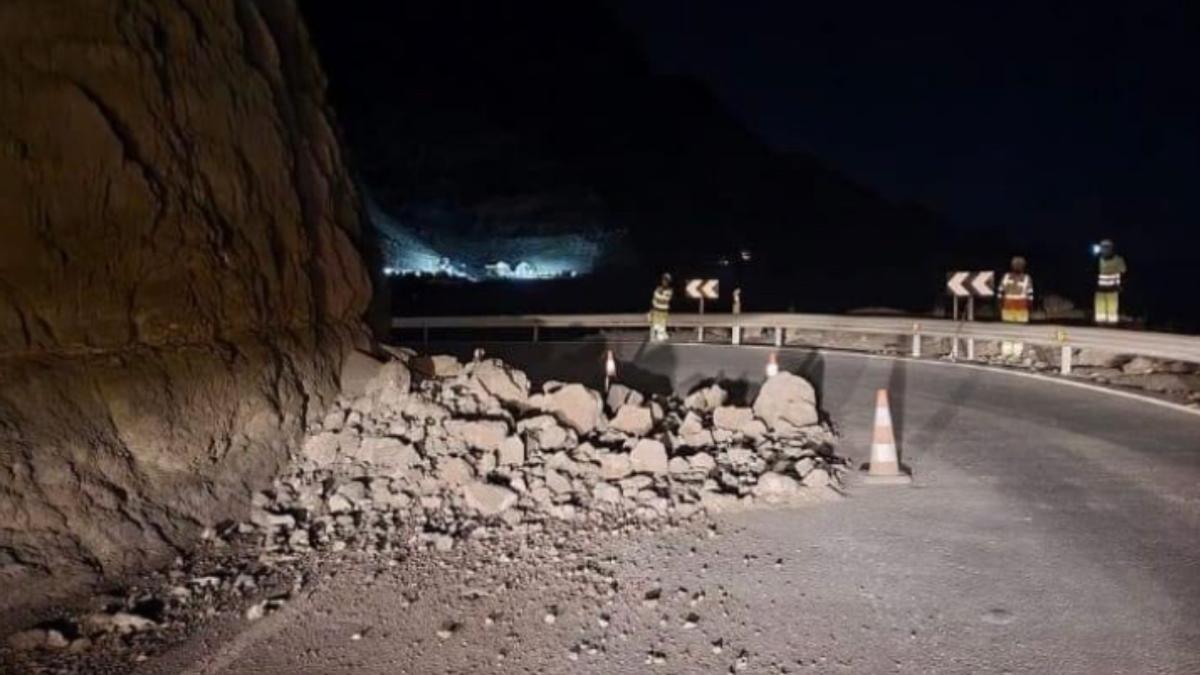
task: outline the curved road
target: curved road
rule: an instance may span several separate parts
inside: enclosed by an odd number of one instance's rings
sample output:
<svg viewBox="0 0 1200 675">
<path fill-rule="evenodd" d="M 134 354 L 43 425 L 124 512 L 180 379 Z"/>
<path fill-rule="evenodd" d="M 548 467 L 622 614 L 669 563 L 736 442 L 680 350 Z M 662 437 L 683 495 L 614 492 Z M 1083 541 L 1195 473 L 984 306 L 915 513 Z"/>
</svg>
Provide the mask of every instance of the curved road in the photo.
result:
<svg viewBox="0 0 1200 675">
<path fill-rule="evenodd" d="M 725 672 L 746 649 L 745 672 L 962 673 L 1200 673 L 1200 415 L 1085 388 L 1005 372 L 851 354 L 781 351 L 780 366 L 807 375 L 818 385 L 824 408 L 842 432 L 840 452 L 860 462 L 866 459 L 876 389 L 890 389 L 903 461 L 914 471 L 913 487 L 851 486 L 845 500 L 798 509 L 765 510 L 723 517 L 720 537 L 698 541 L 681 532 L 611 545 L 621 584 L 632 589 L 651 577 L 668 589 L 704 587 L 723 604 L 703 612 L 702 638 L 668 627 L 674 608 L 660 608 L 666 663 L 646 665 L 648 643 L 631 630 L 607 641 L 606 655 L 567 660 L 566 647 L 596 628 L 586 617 L 549 626 L 516 611 L 513 622 L 525 622 L 520 649 L 499 663 L 485 629 L 464 628 L 464 640 L 452 650 L 408 637 L 428 628 L 404 619 L 386 590 L 349 603 L 335 579 L 316 591 L 312 602 L 323 611 L 319 624 L 305 611 L 204 672 L 286 672 L 287 656 L 302 645 L 314 658 L 288 672 Z M 618 344 L 619 379 L 649 390 L 687 389 L 708 377 L 729 380 L 748 397 L 761 381 L 767 353 L 764 349 L 698 346 L 658 347 Z M 525 368 L 537 382 L 552 378 L 600 381 L 603 345 L 586 344 L 490 345 L 489 352 Z M 347 653 L 342 627 L 356 623 L 387 626 L 389 638 Z M 535 602 L 540 588 L 535 584 L 509 600 Z M 706 647 L 716 638 L 731 648 L 716 656 Z M 179 663 L 200 647 L 184 645 L 173 657 Z M 467 354 L 468 345 L 443 345 L 443 350 Z"/>
</svg>

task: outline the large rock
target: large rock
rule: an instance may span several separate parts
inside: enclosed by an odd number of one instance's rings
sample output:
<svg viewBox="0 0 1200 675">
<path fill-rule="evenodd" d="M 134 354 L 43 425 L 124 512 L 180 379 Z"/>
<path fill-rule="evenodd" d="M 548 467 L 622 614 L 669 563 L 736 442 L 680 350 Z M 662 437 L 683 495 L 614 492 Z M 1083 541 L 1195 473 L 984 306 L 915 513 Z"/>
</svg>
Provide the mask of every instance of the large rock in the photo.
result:
<svg viewBox="0 0 1200 675">
<path fill-rule="evenodd" d="M 467 507 L 476 511 L 486 517 L 497 516 L 510 508 L 518 501 L 518 495 L 511 490 L 502 486 L 477 481 L 467 484 L 463 489 L 464 502 Z"/>
<path fill-rule="evenodd" d="M 649 408 L 629 404 L 625 404 L 620 407 L 616 415 L 609 424 L 609 428 L 632 436 L 643 436 L 649 433 L 653 428 L 653 419 Z"/>
<path fill-rule="evenodd" d="M 815 391 L 809 382 L 803 378 L 789 372 L 784 371 L 768 379 L 762 387 L 754 403 L 753 412 L 773 431 L 791 431 L 797 428 L 816 424 L 819 420 Z"/>
<path fill-rule="evenodd" d="M 351 400 L 361 397 L 365 394 L 368 383 L 375 379 L 378 375 L 385 362 L 375 357 L 357 350 L 348 353 L 342 363 L 339 380 L 341 394 Z"/>
<path fill-rule="evenodd" d="M 444 426 L 450 436 L 462 440 L 469 447 L 476 450 L 491 451 L 498 450 L 508 437 L 509 433 L 508 424 L 502 420 L 467 420 L 451 419 L 444 422 Z"/>
<path fill-rule="evenodd" d="M 463 485 L 474 478 L 475 473 L 473 467 L 463 459 L 458 457 L 449 457 L 438 461 L 436 471 L 436 479 L 445 487 L 455 487 Z"/>
<path fill-rule="evenodd" d="M 307 420 L 317 419 L 336 393 L 343 357 L 364 334 L 359 321 L 370 296 L 370 281 L 354 245 L 363 218 L 324 98 L 324 76 L 293 1 L 259 2 L 116 3 L 99 0 L 5 0 L 0 9 L 0 379 L 0 615 L 29 601 L 44 603 L 89 581 L 168 561 L 199 540 L 203 529 L 247 514 L 250 494 L 277 472 L 300 441 Z"/>
<path fill-rule="evenodd" d="M 720 406 L 713 413 L 713 423 L 716 428 L 732 431 L 739 431 L 755 420 L 754 413 L 751 409 L 743 407 L 725 406 Z"/>
<path fill-rule="evenodd" d="M 454 355 L 430 355 L 414 357 L 411 361 L 411 367 L 422 376 L 429 378 L 447 378 L 454 377 L 462 373 L 464 369 L 463 365 Z"/>
<path fill-rule="evenodd" d="M 525 437 L 527 450 L 542 452 L 554 451 L 566 448 L 570 445 L 571 437 L 567 430 L 559 424 L 555 418 L 549 415 L 541 415 L 518 422 L 518 431 L 523 433 Z"/>
<path fill-rule="evenodd" d="M 664 444 L 654 439 L 642 439 L 635 446 L 630 455 L 631 468 L 634 473 L 665 474 L 669 468 L 668 456 Z"/>
<path fill-rule="evenodd" d="M 1130 375 L 1147 375 L 1156 372 L 1158 369 L 1156 362 L 1148 357 L 1138 356 L 1125 363 L 1121 368 L 1123 373 Z"/>
<path fill-rule="evenodd" d="M 583 436 L 604 425 L 602 402 L 598 393 L 587 388 L 580 384 L 569 384 L 551 394 L 539 397 L 539 408 L 553 415 L 562 423 Z"/>
<path fill-rule="evenodd" d="M 607 409 L 611 412 L 615 413 L 624 405 L 641 406 L 644 402 L 644 396 L 639 392 L 625 385 L 618 383 L 614 383 L 609 388 L 605 398 Z"/>
<path fill-rule="evenodd" d="M 361 440 L 355 459 L 374 467 L 388 475 L 399 476 L 407 475 L 413 467 L 418 466 L 422 463 L 422 458 L 413 446 L 397 438 L 385 437 L 368 437 Z"/>
<path fill-rule="evenodd" d="M 725 404 L 728 394 L 723 388 L 716 384 L 713 384 L 697 390 L 688 395 L 685 399 L 685 406 L 690 410 L 703 413 L 711 412 Z"/>
<path fill-rule="evenodd" d="M 616 453 L 603 453 L 598 456 L 600 467 L 600 477 L 606 480 L 620 480 L 630 475 L 633 471 L 631 460 L 628 454 Z"/>
<path fill-rule="evenodd" d="M 381 366 L 375 376 L 366 382 L 364 389 L 364 395 L 374 401 L 376 405 L 395 412 L 400 412 L 404 407 L 410 396 L 412 383 L 412 375 L 407 365 L 399 360 L 391 360 Z"/>
<path fill-rule="evenodd" d="M 795 496 L 800 491 L 800 483 L 795 479 L 783 474 L 772 472 L 768 472 L 761 475 L 752 491 L 754 495 L 770 502 L 776 502 L 785 501 Z"/>
<path fill-rule="evenodd" d="M 526 460 L 526 450 L 525 443 L 520 436 L 510 436 L 503 441 L 498 449 L 497 458 L 498 465 L 503 466 L 520 466 L 524 464 Z"/>
<path fill-rule="evenodd" d="M 521 371 L 514 369 L 497 359 L 491 359 L 468 365 L 465 374 L 471 385 L 496 398 L 506 406 L 515 409 L 524 409 L 528 403 L 530 386 L 527 376 Z"/>
</svg>

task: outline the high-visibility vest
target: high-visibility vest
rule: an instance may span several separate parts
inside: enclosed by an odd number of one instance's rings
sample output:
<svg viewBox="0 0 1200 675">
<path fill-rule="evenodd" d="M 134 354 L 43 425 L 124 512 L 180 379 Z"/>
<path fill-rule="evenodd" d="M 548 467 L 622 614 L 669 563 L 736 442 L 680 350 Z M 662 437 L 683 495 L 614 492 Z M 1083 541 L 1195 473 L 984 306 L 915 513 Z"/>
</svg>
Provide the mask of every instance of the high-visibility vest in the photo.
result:
<svg viewBox="0 0 1200 675">
<path fill-rule="evenodd" d="M 1098 290 L 1105 292 L 1115 292 L 1121 290 L 1122 276 L 1127 270 L 1125 260 L 1120 255 L 1115 255 L 1110 258 L 1100 258 L 1099 263 L 1099 272 L 1097 286 Z"/>
<path fill-rule="evenodd" d="M 1028 301 L 1033 300 L 1033 285 L 1031 276 L 1024 273 L 1019 273 L 1009 272 L 1004 275 L 1001 282 L 1001 294 L 1004 300 L 1009 300 L 1022 299 Z"/>
<path fill-rule="evenodd" d="M 669 311 L 670 307 L 670 303 L 673 295 L 673 290 L 668 287 L 658 287 L 654 292 L 652 302 L 652 309 L 656 311 Z"/>
</svg>

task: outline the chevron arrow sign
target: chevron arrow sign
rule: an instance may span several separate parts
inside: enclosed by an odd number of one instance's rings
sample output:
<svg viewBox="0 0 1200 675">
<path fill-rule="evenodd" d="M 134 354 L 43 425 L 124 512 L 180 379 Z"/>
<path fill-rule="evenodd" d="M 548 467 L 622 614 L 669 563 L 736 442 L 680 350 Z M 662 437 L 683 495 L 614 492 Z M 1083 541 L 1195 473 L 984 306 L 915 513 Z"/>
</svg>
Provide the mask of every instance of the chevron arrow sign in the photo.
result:
<svg viewBox="0 0 1200 675">
<path fill-rule="evenodd" d="M 718 291 L 719 280 L 715 279 L 691 279 L 686 286 L 686 292 L 688 296 L 694 299 L 716 300 L 719 296 Z"/>
<path fill-rule="evenodd" d="M 959 297 L 980 297 L 989 298 L 995 296 L 995 285 L 994 272 L 988 271 L 971 272 L 967 271 L 958 271 L 947 274 L 947 289 L 950 294 Z"/>
</svg>

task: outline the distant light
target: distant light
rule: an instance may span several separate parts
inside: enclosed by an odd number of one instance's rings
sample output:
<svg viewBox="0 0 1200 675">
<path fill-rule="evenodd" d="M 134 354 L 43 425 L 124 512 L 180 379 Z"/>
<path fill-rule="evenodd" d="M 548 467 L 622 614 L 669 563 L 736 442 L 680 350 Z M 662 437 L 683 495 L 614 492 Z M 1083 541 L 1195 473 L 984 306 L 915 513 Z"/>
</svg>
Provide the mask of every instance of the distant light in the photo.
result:
<svg viewBox="0 0 1200 675">
<path fill-rule="evenodd" d="M 748 262 L 752 260 L 752 251 L 749 249 L 741 249 L 740 256 L 743 262 Z"/>
<path fill-rule="evenodd" d="M 399 272 L 393 267 L 387 266 L 382 269 L 382 273 L 386 276 L 394 276 Z"/>
<path fill-rule="evenodd" d="M 1102 249 L 1101 245 L 1097 243 L 1092 245 L 1091 249 L 1094 256 L 1100 255 Z"/>
<path fill-rule="evenodd" d="M 717 264 L 723 267 L 727 267 L 732 263 L 728 257 L 723 256 L 718 259 Z"/>
</svg>

